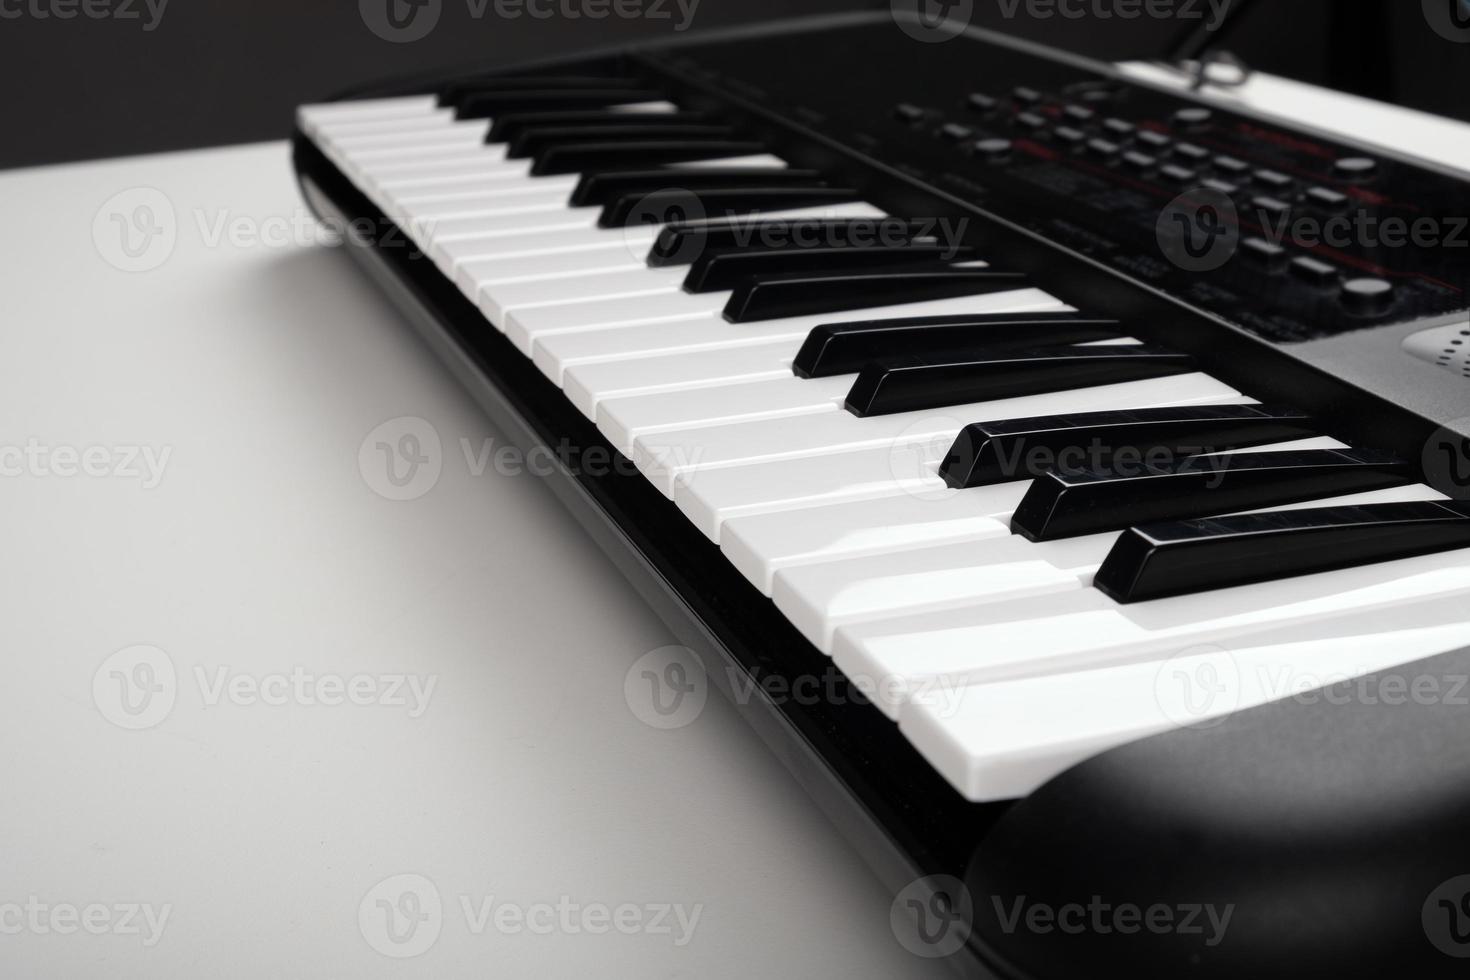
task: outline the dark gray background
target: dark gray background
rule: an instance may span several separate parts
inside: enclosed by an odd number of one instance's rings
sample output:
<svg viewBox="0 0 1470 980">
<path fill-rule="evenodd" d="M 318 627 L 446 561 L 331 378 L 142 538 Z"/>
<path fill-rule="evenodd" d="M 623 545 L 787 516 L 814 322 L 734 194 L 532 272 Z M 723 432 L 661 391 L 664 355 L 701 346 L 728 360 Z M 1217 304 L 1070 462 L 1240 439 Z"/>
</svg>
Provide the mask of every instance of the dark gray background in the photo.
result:
<svg viewBox="0 0 1470 980">
<path fill-rule="evenodd" d="M 430 36 L 409 44 L 391 44 L 369 32 L 354 0 L 168 0 L 154 30 L 146 31 L 146 0 L 0 0 L 0 132 L 0 168 L 275 138 L 287 134 L 293 106 L 359 83 L 440 66 L 550 56 L 623 41 L 671 36 L 672 20 L 509 19 L 496 15 L 493 1 L 482 18 L 472 18 L 467 0 L 443 0 L 442 18 Z M 1228 44 L 1261 68 L 1451 114 L 1465 114 L 1470 44 L 1451 44 L 1428 30 L 1419 0 L 1260 0 Z M 1173 21 L 1073 20 L 1006 17 L 1002 0 L 975 0 L 974 22 L 1100 57 L 1159 56 L 1186 25 Z M 774 17 L 874 8 L 873 0 L 699 0 L 690 30 L 703 31 Z M 35 16 L 34 7 L 82 3 L 129 4 L 137 19 Z"/>
</svg>

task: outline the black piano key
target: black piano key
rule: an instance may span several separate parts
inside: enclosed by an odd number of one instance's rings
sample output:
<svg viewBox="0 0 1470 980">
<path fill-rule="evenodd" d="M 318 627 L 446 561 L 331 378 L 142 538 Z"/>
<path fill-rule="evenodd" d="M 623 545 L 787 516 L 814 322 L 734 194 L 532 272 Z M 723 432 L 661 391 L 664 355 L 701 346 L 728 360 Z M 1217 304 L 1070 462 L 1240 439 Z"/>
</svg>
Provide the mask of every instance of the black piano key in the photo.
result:
<svg viewBox="0 0 1470 980">
<path fill-rule="evenodd" d="M 531 89 L 467 93 L 455 101 L 456 117 L 461 120 L 491 118 L 507 114 L 537 111 L 557 111 L 586 110 L 662 100 L 661 94 L 652 90 L 598 87 L 589 89 Z"/>
<path fill-rule="evenodd" d="M 538 160 L 557 147 L 592 143 L 679 140 L 734 140 L 738 134 L 732 126 L 707 122 L 653 122 L 641 121 L 630 125 L 614 124 L 602 124 L 587 126 L 532 128 L 526 129 L 507 145 L 507 159 L 518 159 L 530 157 Z"/>
<path fill-rule="evenodd" d="M 586 172 L 630 169 L 662 163 L 686 162 L 693 160 L 731 158 L 757 155 L 766 152 L 766 147 L 759 142 L 721 139 L 672 139 L 666 140 L 593 142 L 558 146 L 549 149 L 536 158 L 530 171 L 533 176 Z"/>
<path fill-rule="evenodd" d="M 1400 486 L 1413 480 L 1413 469 L 1407 461 L 1391 454 L 1370 450 L 1336 449 L 1209 455 L 1163 462 L 1117 456 L 1103 467 L 1051 471 L 1034 481 L 1013 515 L 1012 530 L 1032 541 L 1043 541 L 1122 529 L 1133 525 L 1229 513 Z"/>
<path fill-rule="evenodd" d="M 806 208 L 849 203 L 857 199 L 858 193 L 850 188 L 822 187 L 713 187 L 695 191 L 682 188 L 672 188 L 645 194 L 628 194 L 605 206 L 599 218 L 599 227 L 610 228 L 652 222 L 662 224 L 705 217 L 722 218 L 735 214 L 748 214 L 766 211 Z"/>
<path fill-rule="evenodd" d="M 662 230 L 648 256 L 648 265 L 656 267 L 691 264 L 706 254 L 737 249 L 768 248 L 796 242 L 820 242 L 828 245 L 863 244 L 899 244 L 926 235 L 931 228 L 929 224 L 888 217 L 876 218 L 808 218 L 754 219 L 742 218 L 723 221 L 672 224 Z"/>
<path fill-rule="evenodd" d="M 813 272 L 896 266 L 908 263 L 932 265 L 942 261 L 971 259 L 971 250 L 937 243 L 912 243 L 893 247 L 803 247 L 795 245 L 783 248 L 725 252 L 706 255 L 695 263 L 684 283 L 684 289 L 692 294 L 733 289 L 754 277 L 777 275 L 786 272 Z"/>
<path fill-rule="evenodd" d="M 1106 345 L 1100 346 L 1056 347 L 1019 351 L 970 352 L 953 356 L 907 356 L 864 366 L 846 400 L 847 410 L 860 417 L 896 413 L 1105 385 L 1185 373 L 1195 370 L 1194 360 L 1187 355 L 1146 345 Z"/>
<path fill-rule="evenodd" d="M 1023 288 L 1029 282 L 1023 274 L 990 270 L 946 268 L 818 274 L 762 279 L 745 283 L 735 290 L 724 310 L 724 318 L 733 323 L 749 322 L 903 304 L 952 297 L 987 294 Z"/>
<path fill-rule="evenodd" d="M 478 94 L 524 91 L 640 89 L 647 87 L 635 79 L 624 76 L 588 75 L 469 76 L 446 85 L 439 93 L 440 106 L 455 105 L 467 97 Z"/>
<path fill-rule="evenodd" d="M 668 189 L 697 190 L 716 187 L 766 188 L 792 186 L 811 187 L 823 185 L 822 176 L 819 171 L 793 168 L 729 167 L 706 166 L 681 168 L 676 167 L 596 173 L 584 176 L 573 191 L 568 202 L 572 207 L 604 205 L 628 194 L 645 194 Z"/>
<path fill-rule="evenodd" d="M 1086 413 L 984 422 L 966 425 L 942 462 L 939 473 L 952 488 L 963 489 L 1041 476 L 1061 463 L 1105 462 L 1119 451 L 1147 455 L 1163 453 L 1177 458 L 1315 436 L 1312 417 L 1293 408 L 1258 405 L 1222 405 L 1218 406 L 1185 406 Z"/>
<path fill-rule="evenodd" d="M 1470 548 L 1470 502 L 1426 501 L 1336 507 L 1199 519 L 1134 527 L 1123 533 L 1094 578 L 1096 587 L 1120 603 L 1140 602 Z"/>
<path fill-rule="evenodd" d="M 538 128 L 607 125 L 615 126 L 636 125 L 663 120 L 684 122 L 709 121 L 714 117 L 698 112 L 657 112 L 608 109 L 564 110 L 502 114 L 495 117 L 486 137 L 486 143 L 509 142 L 525 131 Z"/>
<path fill-rule="evenodd" d="M 486 137 L 486 143 L 504 142 L 513 148 L 525 146 L 520 142 L 538 134 L 577 129 L 589 129 L 613 132 L 653 125 L 676 126 L 713 125 L 717 123 L 710 115 L 694 112 L 665 112 L 659 113 L 627 111 L 590 110 L 576 111 L 513 114 L 496 118 Z"/>
<path fill-rule="evenodd" d="M 870 362 L 910 354 L 954 352 L 979 348 L 997 350 L 1075 344 L 1123 337 L 1123 330 L 1116 320 L 1088 318 L 1075 313 L 1053 312 L 1029 314 L 986 314 L 859 321 L 818 325 L 808 334 L 793 363 L 793 374 L 806 379 L 857 373 Z"/>
</svg>

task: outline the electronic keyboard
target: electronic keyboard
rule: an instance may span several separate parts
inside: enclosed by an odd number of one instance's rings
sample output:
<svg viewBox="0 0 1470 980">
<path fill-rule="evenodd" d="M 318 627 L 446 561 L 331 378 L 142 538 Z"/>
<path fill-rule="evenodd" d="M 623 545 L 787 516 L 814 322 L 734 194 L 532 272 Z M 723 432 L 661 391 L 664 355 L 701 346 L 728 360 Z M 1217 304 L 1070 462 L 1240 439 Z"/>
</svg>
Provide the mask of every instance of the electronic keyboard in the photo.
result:
<svg viewBox="0 0 1470 980">
<path fill-rule="evenodd" d="M 920 955 L 944 955 L 977 977 L 1148 976 L 1452 975 L 1470 947 L 1470 727 L 1470 374 L 1463 174 L 1133 79 L 1105 65 L 973 29 L 943 43 L 919 43 L 888 13 L 789 22 L 576 59 L 404 81 L 299 109 L 294 157 L 305 194 L 514 443 L 554 449 L 556 492 L 896 894 Z"/>
</svg>

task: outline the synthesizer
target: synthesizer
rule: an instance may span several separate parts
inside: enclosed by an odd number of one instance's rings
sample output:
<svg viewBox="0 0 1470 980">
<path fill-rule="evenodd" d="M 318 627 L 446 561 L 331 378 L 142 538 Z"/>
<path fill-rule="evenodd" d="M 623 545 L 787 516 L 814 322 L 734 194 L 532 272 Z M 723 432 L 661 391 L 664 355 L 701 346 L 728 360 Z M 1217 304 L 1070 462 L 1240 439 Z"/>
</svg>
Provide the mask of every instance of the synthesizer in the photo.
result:
<svg viewBox="0 0 1470 980">
<path fill-rule="evenodd" d="M 881 877 L 910 904 L 921 955 L 947 955 L 968 975 L 1041 979 L 1129 969 L 1142 976 L 1455 975 L 1470 947 L 1470 736 L 1463 680 L 1470 671 L 1470 202 L 1465 175 L 1414 159 L 1410 148 L 1372 146 L 1132 79 L 1110 66 L 978 30 L 926 45 L 889 13 L 793 21 L 578 58 L 391 82 L 298 110 L 293 152 L 304 195 L 509 439 L 557 459 L 548 484 Z"/>
</svg>

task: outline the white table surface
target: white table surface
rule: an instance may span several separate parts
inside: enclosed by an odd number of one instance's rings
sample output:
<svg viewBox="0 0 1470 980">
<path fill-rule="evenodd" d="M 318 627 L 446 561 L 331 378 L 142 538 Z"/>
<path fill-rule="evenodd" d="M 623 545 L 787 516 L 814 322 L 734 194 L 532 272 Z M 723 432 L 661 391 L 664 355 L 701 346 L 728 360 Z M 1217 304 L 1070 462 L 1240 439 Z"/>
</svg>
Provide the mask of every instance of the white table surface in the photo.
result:
<svg viewBox="0 0 1470 980">
<path fill-rule="evenodd" d="M 1 613 L 7 677 L 0 689 L 0 977 L 850 977 L 949 976 L 947 968 L 904 952 L 890 934 L 888 895 L 748 728 L 715 696 L 691 725 L 665 732 L 642 722 L 625 697 L 624 676 L 639 658 L 673 640 L 534 476 L 474 475 L 460 446 L 497 438 L 485 419 L 339 248 L 286 244 L 307 221 L 281 143 L 0 174 L 4 328 L 0 375 Z M 438 678 L 425 710 L 410 718 L 410 705 L 321 705 L 288 691 L 285 706 L 217 692 L 219 672 L 261 680 L 298 669 L 317 677 L 369 675 L 387 686 L 392 674 Z M 417 957 L 380 955 L 359 927 L 359 906 L 380 881 L 403 873 L 426 877 L 442 898 L 439 938 Z M 376 467 L 359 468 L 359 447 L 379 423 L 407 415 L 430 421 L 444 445 L 438 485 L 413 501 L 386 500 Z M 162 191 L 173 210 L 174 248 L 155 269 L 127 273 L 111 211 L 132 215 L 140 186 Z M 112 656 L 139 644 L 161 649 L 174 668 L 174 704 L 153 700 L 154 717 L 121 715 Z M 597 935 L 599 909 L 630 904 L 650 927 L 659 904 L 699 917 L 685 943 L 680 925 Z M 117 908 L 64 935 L 88 906 L 137 903 L 169 915 L 151 947 Z M 502 903 L 534 917 L 528 925 L 492 918 Z M 260 230 L 268 243 L 214 234 L 230 226 Z M 65 451 L 94 451 L 87 476 Z M 146 447 L 163 466 L 158 480 L 140 462 Z M 168 253 L 162 237 L 144 263 Z"/>
<path fill-rule="evenodd" d="M 770 754 L 717 697 L 687 726 L 665 732 L 643 722 L 625 695 L 624 678 L 641 657 L 672 642 L 667 632 L 533 477 L 474 472 L 461 447 L 477 455 L 497 434 L 339 249 L 315 243 L 281 143 L 32 170 L 0 175 L 4 335 L 0 374 L 0 512 L 8 560 L 0 565 L 7 683 L 0 687 L 0 840 L 0 974 L 9 977 L 839 977 L 949 976 L 947 968 L 902 951 L 889 930 L 889 897 Z M 388 686 L 396 675 L 436 681 L 421 713 L 404 704 L 322 704 L 288 689 L 282 705 L 216 690 L 221 677 L 268 683 L 293 673 Z M 389 500 L 375 443 L 403 436 L 405 417 L 427 420 L 442 447 L 438 482 L 412 500 Z M 1414 138 L 1440 159 L 1470 159 L 1468 127 L 1350 103 L 1331 114 L 1399 146 Z M 384 939 L 377 900 L 413 890 L 442 909 L 403 945 Z M 1321 92 L 1270 81 L 1241 95 L 1323 123 Z M 687 939 L 671 914 L 659 927 L 594 935 L 600 908 L 649 923 L 663 904 L 700 916 Z M 130 716 L 118 698 L 141 656 L 155 665 L 155 698 Z M 169 230 L 134 258 L 123 253 L 113 215 Z M 167 915 L 161 933 L 129 904 Z"/>
</svg>

